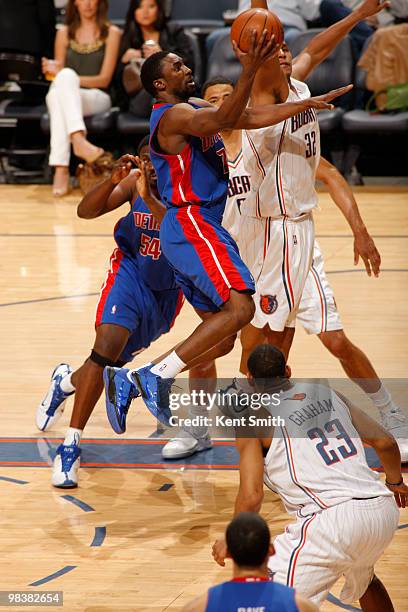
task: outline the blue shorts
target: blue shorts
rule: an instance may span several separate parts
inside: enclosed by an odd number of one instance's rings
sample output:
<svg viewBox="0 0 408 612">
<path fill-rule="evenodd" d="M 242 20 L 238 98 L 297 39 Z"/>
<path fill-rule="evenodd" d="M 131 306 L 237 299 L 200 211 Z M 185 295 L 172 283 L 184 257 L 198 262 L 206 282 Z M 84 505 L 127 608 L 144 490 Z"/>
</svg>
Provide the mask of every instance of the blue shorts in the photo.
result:
<svg viewBox="0 0 408 612">
<path fill-rule="evenodd" d="M 177 208 L 169 208 L 161 224 L 160 235 L 162 251 L 175 270 L 176 282 L 181 288 L 186 298 L 194 307 L 202 310 L 216 312 L 229 298 L 231 289 L 251 294 L 255 293 L 255 284 L 252 276 L 240 257 L 238 247 L 230 235 L 221 225 L 224 204 L 207 208 L 193 205 Z"/>
<path fill-rule="evenodd" d="M 170 330 L 183 304 L 182 292 L 178 288 L 165 291 L 152 291 L 140 277 L 140 272 L 134 260 L 118 248 L 113 251 L 110 261 L 110 268 L 102 288 L 97 310 L 95 326 L 106 324 L 118 325 L 130 331 L 130 336 L 127 344 L 119 360 L 125 362 L 131 361 L 136 354 L 147 347 L 155 340 Z"/>
</svg>

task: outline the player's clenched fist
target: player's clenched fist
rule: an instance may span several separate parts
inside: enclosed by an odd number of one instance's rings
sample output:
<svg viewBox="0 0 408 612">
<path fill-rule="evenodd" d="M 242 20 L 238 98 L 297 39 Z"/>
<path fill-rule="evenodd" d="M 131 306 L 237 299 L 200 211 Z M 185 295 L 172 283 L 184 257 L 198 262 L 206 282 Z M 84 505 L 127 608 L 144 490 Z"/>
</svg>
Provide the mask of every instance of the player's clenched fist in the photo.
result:
<svg viewBox="0 0 408 612">
<path fill-rule="evenodd" d="M 212 548 L 212 555 L 215 561 L 221 566 L 225 566 L 225 559 L 229 556 L 225 539 L 221 538 L 222 539 L 217 539 Z"/>
<path fill-rule="evenodd" d="M 111 173 L 111 181 L 115 184 L 119 184 L 123 179 L 127 177 L 131 170 L 136 166 L 137 166 L 136 159 L 133 155 L 126 154 L 126 155 L 120 157 L 115 163 Z"/>
</svg>

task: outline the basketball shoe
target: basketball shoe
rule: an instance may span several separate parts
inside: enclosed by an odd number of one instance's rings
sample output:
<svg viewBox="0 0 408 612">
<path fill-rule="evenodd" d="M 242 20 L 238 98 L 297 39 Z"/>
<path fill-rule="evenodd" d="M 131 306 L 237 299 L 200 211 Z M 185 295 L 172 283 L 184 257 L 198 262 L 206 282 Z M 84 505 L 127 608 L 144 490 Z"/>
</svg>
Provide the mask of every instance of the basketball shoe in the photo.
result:
<svg viewBox="0 0 408 612">
<path fill-rule="evenodd" d="M 61 416 L 64 410 L 64 404 L 66 399 L 76 391 L 69 392 L 67 393 L 62 390 L 60 385 L 63 378 L 64 378 L 73 371 L 68 364 L 60 363 L 54 370 L 51 377 L 51 382 L 47 393 L 44 399 L 37 408 L 36 421 L 37 426 L 41 431 L 45 431 L 52 427 Z"/>
<path fill-rule="evenodd" d="M 208 434 L 204 436 L 195 438 L 192 434 L 186 432 L 184 436 L 170 439 L 162 450 L 162 457 L 167 460 L 184 458 L 194 454 L 212 448 L 212 440 Z"/>
<path fill-rule="evenodd" d="M 401 456 L 401 463 L 408 463 L 408 419 L 399 407 L 392 402 L 390 408 L 386 410 L 380 410 L 381 416 L 381 421 L 384 428 L 392 434 L 395 438 L 399 447 Z"/>
<path fill-rule="evenodd" d="M 169 398 L 171 387 L 174 382 L 174 378 L 165 379 L 151 372 L 153 366 L 146 366 L 132 371 L 131 375 L 139 390 L 143 400 L 149 411 L 161 422 L 166 425 L 170 425 L 171 410 L 169 404 Z"/>
<path fill-rule="evenodd" d="M 104 368 L 103 377 L 105 391 L 106 407 L 108 419 L 111 426 L 116 433 L 120 434 L 126 432 L 126 418 L 132 400 L 140 395 L 139 389 L 131 377 L 130 369 L 124 368 L 117 368 L 108 366 Z"/>
<path fill-rule="evenodd" d="M 74 443 L 70 445 L 61 444 L 57 449 L 53 465 L 52 482 L 53 486 L 60 488 L 75 488 L 78 484 L 78 472 L 80 465 L 80 461 L 81 449 L 75 440 Z"/>
</svg>

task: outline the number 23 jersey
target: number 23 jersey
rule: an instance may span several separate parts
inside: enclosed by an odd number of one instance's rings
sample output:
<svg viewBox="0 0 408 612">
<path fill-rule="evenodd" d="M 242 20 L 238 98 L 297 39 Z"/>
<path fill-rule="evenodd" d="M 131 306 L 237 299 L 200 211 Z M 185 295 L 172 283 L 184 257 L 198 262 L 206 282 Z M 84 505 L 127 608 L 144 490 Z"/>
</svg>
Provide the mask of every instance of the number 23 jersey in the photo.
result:
<svg viewBox="0 0 408 612">
<path fill-rule="evenodd" d="M 320 159 L 320 135 L 316 112 L 312 109 L 307 109 L 281 123 L 261 129 L 244 131 L 243 140 L 243 149 L 245 169 L 251 177 L 252 187 L 242 212 L 243 216 L 276 218 L 283 217 L 296 218 L 313 210 L 317 205 L 318 200 L 314 185 L 316 172 Z M 294 102 L 311 97 L 306 83 L 291 79 L 289 94 L 286 102 Z"/>
<path fill-rule="evenodd" d="M 299 517 L 303 517 L 355 498 L 368 498 L 380 496 L 389 496 L 393 494 L 381 483 L 378 475 L 369 468 L 366 460 L 363 443 L 351 420 L 349 409 L 339 396 L 326 385 L 303 383 L 295 384 L 288 390 L 281 393 L 279 406 L 272 411 L 284 418 L 285 426 L 276 427 L 270 448 L 265 458 L 264 479 L 266 485 L 280 495 L 287 511 Z"/>
</svg>

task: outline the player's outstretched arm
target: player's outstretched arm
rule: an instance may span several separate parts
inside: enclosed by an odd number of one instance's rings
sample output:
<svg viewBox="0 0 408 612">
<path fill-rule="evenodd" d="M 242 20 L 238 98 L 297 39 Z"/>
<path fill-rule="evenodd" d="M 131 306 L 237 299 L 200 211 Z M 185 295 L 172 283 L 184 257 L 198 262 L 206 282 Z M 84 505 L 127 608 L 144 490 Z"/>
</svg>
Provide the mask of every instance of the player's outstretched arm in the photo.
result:
<svg viewBox="0 0 408 612">
<path fill-rule="evenodd" d="M 152 192 L 150 186 L 146 163 L 142 161 L 138 156 L 135 160 L 140 172 L 135 175 L 135 185 L 138 193 L 148 207 L 150 211 L 160 223 L 166 213 L 166 208 L 161 201 L 158 200 Z"/>
<path fill-rule="evenodd" d="M 89 219 L 95 218 L 114 210 L 126 202 L 131 202 L 134 195 L 135 181 L 135 173 L 131 173 L 132 169 L 136 167 L 135 157 L 131 155 L 124 155 L 116 161 L 109 178 L 97 185 L 86 194 L 79 204 L 77 210 L 78 217 Z"/>
<path fill-rule="evenodd" d="M 213 107 L 206 107 L 198 109 L 194 109 L 187 104 L 178 104 L 169 109 L 160 122 L 159 131 L 159 137 L 169 138 L 180 135 L 189 136 L 189 135 L 201 137 L 213 135 L 224 129 L 233 128 L 247 105 L 255 75 L 260 66 L 278 51 L 273 36 L 268 42 L 266 39 L 267 33 L 266 29 L 257 41 L 255 29 L 252 33 L 251 44 L 248 54 L 241 52 L 234 42 L 234 48 L 237 56 L 242 65 L 242 72 L 232 93 L 219 108 Z"/>
<path fill-rule="evenodd" d="M 333 90 L 323 95 L 309 98 L 295 102 L 248 107 L 243 113 L 240 119 L 235 126 L 235 128 L 246 129 L 255 129 L 270 126 L 279 123 L 308 109 L 322 110 L 327 109 L 332 109 L 333 105 L 329 102 L 349 91 L 354 85 L 348 85 L 348 86 Z"/>
<path fill-rule="evenodd" d="M 321 33 L 314 37 L 303 51 L 293 60 L 292 75 L 295 79 L 301 80 L 305 80 L 313 69 L 319 64 L 326 59 L 341 40 L 361 21 L 376 14 L 385 8 L 389 6 L 389 2 L 374 0 L 364 0 L 355 10 L 342 20 L 334 24 Z"/>
<path fill-rule="evenodd" d="M 373 273 L 377 278 L 380 272 L 381 258 L 375 244 L 366 227 L 362 218 L 352 190 L 347 182 L 337 169 L 325 159 L 321 157 L 317 171 L 316 178 L 321 181 L 327 186 L 330 196 L 342 213 L 350 227 L 354 236 L 354 264 L 357 265 L 361 256 L 369 276 Z"/>
</svg>

